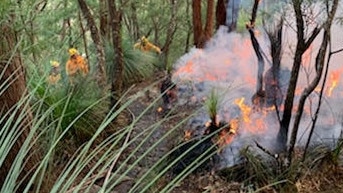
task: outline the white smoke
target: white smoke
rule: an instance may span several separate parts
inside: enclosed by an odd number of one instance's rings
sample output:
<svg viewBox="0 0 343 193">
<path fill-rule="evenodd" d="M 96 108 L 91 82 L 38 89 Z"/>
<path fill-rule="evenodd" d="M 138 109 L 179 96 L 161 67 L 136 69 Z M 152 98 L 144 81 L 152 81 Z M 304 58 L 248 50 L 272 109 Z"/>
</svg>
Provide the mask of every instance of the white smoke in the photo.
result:
<svg viewBox="0 0 343 193">
<path fill-rule="evenodd" d="M 241 116 L 241 114 L 234 102 L 235 99 L 245 97 L 245 104 L 252 107 L 251 98 L 256 91 L 257 67 L 257 59 L 252 47 L 249 34 L 227 33 L 227 28 L 221 27 L 204 49 L 191 48 L 190 52 L 181 57 L 174 65 L 175 69 L 173 79 L 181 89 L 180 98 L 181 105 L 191 102 L 200 102 L 205 97 L 209 96 L 211 90 L 215 89 L 219 94 L 221 101 L 219 108 L 220 118 L 226 121 Z M 234 164 L 240 149 L 248 145 L 254 145 L 254 141 L 259 141 L 266 149 L 272 149 L 275 144 L 275 137 L 279 128 L 277 117 L 275 112 L 269 112 L 267 115 L 260 112 L 254 112 L 249 116 L 253 120 L 258 120 L 262 118 L 264 129 L 262 132 L 251 132 L 244 127 L 251 127 L 258 126 L 245 124 L 239 129 L 239 133 L 233 141 L 224 151 L 225 156 L 229 165 Z M 320 112 L 312 142 L 333 141 L 338 138 L 342 130 L 342 114 L 343 110 L 339 102 L 343 99 L 342 84 L 343 77 L 341 77 L 340 82 L 333 92 L 332 97 L 323 99 L 322 108 Z M 310 97 L 306 104 L 306 109 L 302 118 L 298 139 L 298 145 L 303 145 L 307 140 L 308 134 L 315 109 L 318 103 L 318 94 L 314 93 Z M 287 34 L 284 38 L 284 51 L 282 63 L 282 68 L 290 68 L 293 61 L 294 45 L 296 42 L 296 34 L 292 31 L 293 29 L 286 28 Z M 308 83 L 306 76 L 310 73 L 315 73 L 310 71 L 305 71 L 305 66 L 301 73 L 297 89 L 301 91 Z M 343 60 L 343 53 L 334 57 L 330 65 L 330 69 L 335 70 L 342 68 Z M 269 56 L 269 47 L 267 38 L 263 36 L 262 29 L 257 38 L 264 52 Z M 313 66 L 314 60 L 321 37 L 313 43 L 312 52 L 308 53 L 309 62 L 308 66 Z M 332 37 L 339 45 L 334 46 L 336 49 L 343 48 L 342 36 L 337 35 Z M 335 25 L 333 31 L 342 30 L 342 27 Z M 266 61 L 265 72 L 270 66 Z M 190 97 L 196 98 L 197 100 L 190 99 Z M 293 126 L 291 122 L 290 129 Z"/>
</svg>

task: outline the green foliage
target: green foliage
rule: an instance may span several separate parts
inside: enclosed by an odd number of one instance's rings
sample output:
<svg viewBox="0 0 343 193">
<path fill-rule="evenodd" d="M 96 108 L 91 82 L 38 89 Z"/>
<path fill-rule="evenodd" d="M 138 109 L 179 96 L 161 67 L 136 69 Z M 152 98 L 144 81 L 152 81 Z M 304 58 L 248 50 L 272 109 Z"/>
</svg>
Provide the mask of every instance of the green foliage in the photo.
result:
<svg viewBox="0 0 343 193">
<path fill-rule="evenodd" d="M 135 82 L 140 81 L 144 79 L 149 78 L 153 75 L 153 73 L 156 68 L 158 63 L 158 59 L 159 59 L 157 55 L 153 53 L 143 52 L 142 51 L 133 49 L 133 43 L 127 40 L 123 40 L 124 63 L 124 83 L 126 84 Z M 106 61 L 107 71 L 108 77 L 113 77 L 114 72 L 114 68 L 116 64 L 115 61 L 115 56 L 113 51 L 113 47 L 109 42 L 106 46 Z"/>
<path fill-rule="evenodd" d="M 219 103 L 219 97 L 217 93 L 213 90 L 212 90 L 209 97 L 208 98 L 205 103 L 206 105 L 209 116 L 212 121 L 216 122 L 216 118 L 218 111 L 219 105 L 218 107 Z"/>
<path fill-rule="evenodd" d="M 7 17 L 8 16 L 8 12 L 10 9 L 11 3 L 12 5 L 11 1 L 1 1 L 0 12 L 0 18 L 2 19 L 6 19 L 3 17 Z"/>
<path fill-rule="evenodd" d="M 78 77 L 74 84 L 69 83 L 68 76 L 58 82 L 56 85 L 52 85 L 47 82 L 47 78 L 32 77 L 30 84 L 31 89 L 35 88 L 35 101 L 41 101 L 43 105 L 40 110 L 35 116 L 39 116 L 52 107 L 54 107 L 51 113 L 49 122 L 58 122 L 50 126 L 61 132 L 68 130 L 69 137 L 79 142 L 83 142 L 88 139 L 93 135 L 105 116 L 105 114 L 108 110 L 108 105 L 103 95 L 103 91 L 99 88 L 94 79 L 89 75 L 86 77 Z M 82 116 L 74 123 L 72 123 L 81 113 L 84 112 Z M 38 72 L 36 72 L 37 76 Z M 92 106 L 92 108 L 88 107 Z"/>
</svg>

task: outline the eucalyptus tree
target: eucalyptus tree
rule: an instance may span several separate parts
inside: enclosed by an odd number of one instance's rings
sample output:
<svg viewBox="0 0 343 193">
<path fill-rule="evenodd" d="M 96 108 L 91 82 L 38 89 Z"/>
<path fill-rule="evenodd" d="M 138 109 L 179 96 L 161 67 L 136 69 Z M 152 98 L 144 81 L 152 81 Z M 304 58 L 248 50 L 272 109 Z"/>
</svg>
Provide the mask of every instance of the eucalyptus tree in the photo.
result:
<svg viewBox="0 0 343 193">
<path fill-rule="evenodd" d="M 212 37 L 214 28 L 214 0 L 208 0 L 206 6 L 206 14 L 205 25 L 203 28 L 202 15 L 202 1 L 200 0 L 193 0 L 192 3 L 193 16 L 192 14 L 193 21 L 193 27 L 194 45 L 198 48 L 202 48 L 204 47 L 206 42 Z"/>
</svg>

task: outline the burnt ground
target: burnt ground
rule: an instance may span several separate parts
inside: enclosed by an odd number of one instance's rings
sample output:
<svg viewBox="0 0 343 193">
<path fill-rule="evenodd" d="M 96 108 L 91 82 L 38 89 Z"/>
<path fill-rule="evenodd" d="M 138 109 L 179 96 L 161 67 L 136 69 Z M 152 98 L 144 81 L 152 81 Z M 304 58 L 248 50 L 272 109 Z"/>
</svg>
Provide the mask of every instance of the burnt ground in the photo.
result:
<svg viewBox="0 0 343 193">
<path fill-rule="evenodd" d="M 165 110 L 161 112 L 158 112 L 158 108 L 164 106 L 161 98 L 154 104 L 142 115 L 140 114 L 147 109 L 160 94 L 159 88 L 160 84 L 157 85 L 149 89 L 149 92 L 145 92 L 141 98 L 131 104 L 128 108 L 134 116 L 133 117 L 138 120 L 133 129 L 131 136 L 132 140 L 135 136 L 139 136 L 126 150 L 121 156 L 121 158 L 117 165 L 120 166 L 124 164 L 123 172 L 134 163 L 138 158 L 144 154 L 165 134 L 172 129 L 188 116 L 194 112 L 199 106 L 193 105 L 181 105 L 183 106 L 173 105 L 173 110 Z M 181 142 L 184 141 L 184 132 L 188 124 L 186 123 L 176 129 L 171 133 L 154 148 L 148 153 L 144 157 L 127 175 L 129 180 L 124 181 L 114 189 L 118 192 L 128 192 L 138 178 L 145 173 L 168 152 L 174 147 Z M 195 193 L 202 192 L 240 192 L 240 184 L 236 183 L 227 183 L 221 178 L 210 171 L 205 171 L 191 175 L 177 186 L 172 192 L 178 193 L 183 192 Z M 148 192 L 157 192 L 173 179 L 173 174 L 169 170 L 166 175 L 162 176 L 152 187 Z M 141 92 L 157 80 L 161 80 L 161 76 L 156 76 L 157 78 L 148 82 L 143 82 L 136 85 L 129 93 L 133 95 Z M 154 129 L 150 127 L 161 120 L 165 120 Z M 132 158 L 128 162 L 124 161 L 136 150 L 137 150 Z M 152 175 L 156 175 L 161 168 L 153 171 Z M 147 138 L 146 142 L 141 142 Z M 149 177 L 147 177 L 146 181 L 149 181 Z"/>
<path fill-rule="evenodd" d="M 143 175 L 171 149 L 184 139 L 184 131 L 188 124 L 184 124 L 169 135 L 154 148 L 149 152 L 150 148 L 164 135 L 183 120 L 188 115 L 192 113 L 198 106 L 190 105 L 175 106 L 168 116 L 165 111 L 161 113 L 156 110 L 163 105 L 161 99 L 149 108 L 141 117 L 141 113 L 145 111 L 152 102 L 158 97 L 160 93 L 158 84 L 148 90 L 150 91 L 131 104 L 128 108 L 133 115 L 134 120 L 138 120 L 134 127 L 131 135 L 131 139 L 138 138 L 123 152 L 116 167 L 123 167 L 122 172 L 124 172 L 144 154 L 144 158 L 135 165 L 131 171 L 126 174 L 127 178 L 117 185 L 114 192 L 121 193 L 126 193 L 132 188 L 139 177 Z M 241 183 L 232 181 L 228 182 L 222 177 L 213 171 L 204 171 L 189 175 L 172 190 L 172 193 L 198 193 L 202 192 L 221 193 L 237 193 L 250 192 L 248 187 Z M 337 167 L 317 171 L 319 172 L 309 172 L 300 179 L 296 186 L 299 192 L 343 192 L 343 171 L 342 167 Z M 157 192 L 173 179 L 171 172 L 166 173 L 168 174 L 162 176 L 147 192 Z M 161 76 L 157 76 L 154 80 L 137 84 L 130 92 L 131 95 L 141 92 L 155 81 L 160 80 Z M 149 182 L 153 176 L 158 175 L 159 171 L 163 167 L 153 171 L 150 178 L 149 175 L 144 182 Z M 155 129 L 151 129 L 151 126 L 165 118 L 168 117 L 166 121 L 161 122 Z M 266 188 L 261 192 L 278 192 L 271 188 Z M 140 192 L 139 189 L 133 192 Z M 126 161 L 129 156 L 133 156 Z M 134 154 L 131 153 L 136 150 Z"/>
</svg>

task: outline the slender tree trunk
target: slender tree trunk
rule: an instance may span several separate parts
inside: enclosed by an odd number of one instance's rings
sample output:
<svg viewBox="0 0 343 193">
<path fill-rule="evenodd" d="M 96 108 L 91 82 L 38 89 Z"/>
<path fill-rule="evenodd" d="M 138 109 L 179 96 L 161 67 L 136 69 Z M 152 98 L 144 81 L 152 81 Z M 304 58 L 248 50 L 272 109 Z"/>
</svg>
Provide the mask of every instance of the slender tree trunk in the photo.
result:
<svg viewBox="0 0 343 193">
<path fill-rule="evenodd" d="M 241 0 L 228 0 L 227 9 L 226 25 L 228 26 L 228 32 L 235 31 L 237 27 L 237 23 L 239 12 L 239 11 Z"/>
<path fill-rule="evenodd" d="M 133 36 L 134 40 L 136 40 L 140 38 L 140 32 L 137 14 L 136 2 L 131 2 L 131 6 L 132 12 L 131 12 L 132 28 Z"/>
<path fill-rule="evenodd" d="M 207 2 L 206 23 L 204 28 L 204 30 L 202 25 L 201 8 L 201 0 L 193 0 L 192 2 L 193 16 L 193 27 L 194 41 L 194 45 L 198 48 L 202 48 L 204 47 L 206 42 L 212 37 L 214 25 L 214 0 L 208 0 Z"/>
<path fill-rule="evenodd" d="M 192 33 L 192 29 L 191 25 L 192 27 L 191 17 L 189 13 L 190 11 L 190 2 L 188 1 L 186 1 L 186 7 L 187 19 L 187 23 L 189 27 L 188 27 L 186 40 L 185 45 L 185 53 L 187 53 L 189 49 L 190 45 L 191 37 Z"/>
<path fill-rule="evenodd" d="M 296 143 L 297 135 L 299 127 L 305 104 L 306 101 L 309 95 L 312 93 L 319 83 L 321 79 L 323 73 L 325 58 L 327 50 L 328 45 L 330 40 L 331 27 L 333 19 L 335 15 L 338 5 L 338 0 L 334 0 L 332 5 L 331 10 L 332 11 L 328 10 L 328 18 L 326 22 L 325 23 L 324 28 L 323 39 L 320 47 L 315 61 L 315 65 L 316 75 L 307 88 L 305 88 L 300 97 L 298 106 L 294 121 L 294 124 L 290 140 L 290 146 L 288 152 L 288 158 L 289 162 L 291 162 L 294 149 Z M 329 9 L 329 7 L 326 8 Z"/>
<path fill-rule="evenodd" d="M 213 34 L 214 28 L 214 14 L 215 8 L 214 4 L 215 4 L 214 0 L 208 0 L 207 3 L 207 7 L 206 24 L 204 30 L 204 43 L 205 43 L 210 40 Z"/>
<path fill-rule="evenodd" d="M 193 13 L 192 17 L 193 23 L 193 30 L 194 44 L 197 48 L 201 48 L 201 47 L 203 43 L 201 42 L 203 38 L 201 37 L 203 36 L 202 27 L 201 9 L 201 0 L 192 0 L 192 7 Z"/>
<path fill-rule="evenodd" d="M 303 2 L 300 0 L 293 0 L 293 8 L 295 12 L 297 31 L 297 44 L 291 73 L 291 77 L 288 86 L 286 97 L 284 104 L 284 110 L 282 118 L 279 132 L 277 141 L 282 149 L 286 151 L 287 145 L 287 139 L 290 122 L 291 121 L 293 105 L 296 87 L 303 54 L 307 50 L 319 33 L 323 27 L 315 27 L 310 36 L 305 41 L 305 24 L 301 7 Z"/>
<path fill-rule="evenodd" d="M 117 9 L 115 2 L 112 1 L 114 0 L 108 0 L 109 11 L 111 27 L 112 37 L 112 42 L 114 50 L 115 58 L 113 62 L 114 68 L 114 73 L 112 77 L 113 77 L 111 88 L 111 108 L 115 106 L 117 104 L 116 108 L 117 110 L 120 106 L 120 105 L 119 101 L 122 94 L 123 89 L 124 67 L 124 58 L 123 54 L 121 34 L 122 18 L 122 12 L 121 8 Z"/>
<path fill-rule="evenodd" d="M 259 3 L 259 0 L 255 0 L 253 8 L 252 13 L 250 24 L 247 24 L 246 26 L 249 32 L 252 44 L 256 55 L 258 60 L 258 68 L 256 89 L 256 93 L 253 95 L 252 100 L 253 104 L 258 108 L 262 107 L 264 105 L 265 101 L 265 93 L 263 89 L 263 81 L 264 65 L 264 60 L 261 52 L 261 48 L 255 36 L 254 30 L 256 17 Z"/>
<path fill-rule="evenodd" d="M 15 113 L 14 121 L 12 122 L 13 126 L 6 127 L 18 130 L 14 132 L 19 134 L 19 137 L 11 147 L 9 152 L 4 161 L 0 167 L 0 186 L 2 186 L 7 176 L 14 161 L 24 142 L 29 134 L 31 125 L 32 115 L 29 108 L 25 108 L 22 106 L 16 108 L 20 109 L 16 112 L 15 108 L 21 99 L 26 93 L 26 83 L 24 71 L 20 55 L 16 47 L 18 42 L 14 31 L 11 27 L 12 23 L 2 22 L 0 25 L 1 32 L 3 33 L 0 37 L 0 71 L 3 75 L 0 75 L 0 87 L 4 84 L 9 86 L 2 89 L 2 94 L 0 94 L 0 117 L 6 116 L 10 116 Z M 23 181 L 17 192 L 22 192 L 26 186 L 32 173 L 34 172 L 35 167 L 39 160 L 38 148 L 36 147 L 29 151 L 18 180 L 23 180 Z M 0 128 L 4 130 L 4 123 L 0 121 Z M 6 130 L 0 135 L 6 135 L 11 131 Z M 18 118 L 20 123 L 19 125 L 15 125 Z"/>
<path fill-rule="evenodd" d="M 106 84 L 106 80 L 105 61 L 105 55 L 104 46 L 102 40 L 101 40 L 99 31 L 97 27 L 89 9 L 85 1 L 86 0 L 78 0 L 79 5 L 84 17 L 87 21 L 88 28 L 90 29 L 91 35 L 91 36 L 96 47 L 98 63 L 97 64 L 97 81 L 99 85 L 99 86 L 104 87 Z"/>
<path fill-rule="evenodd" d="M 276 26 L 276 29 L 272 28 L 268 30 L 266 25 L 265 28 L 266 32 L 268 36 L 270 43 L 270 51 L 272 59 L 272 67 L 267 70 L 265 74 L 265 82 L 264 82 L 266 94 L 266 105 L 269 106 L 273 106 L 275 107 L 280 121 L 279 106 L 281 105 L 283 98 L 284 94 L 282 91 L 282 87 L 280 79 L 281 77 L 280 67 L 281 63 L 282 53 L 282 40 L 283 22 L 283 18 L 280 18 L 280 20 Z"/>
<path fill-rule="evenodd" d="M 81 32 L 84 45 L 84 48 L 86 56 L 87 61 L 89 61 L 88 45 L 87 42 L 86 30 L 82 22 L 81 14 L 82 13 L 78 12 L 78 17 L 80 25 L 80 32 Z"/>
<path fill-rule="evenodd" d="M 171 4 L 171 16 L 168 27 L 167 35 L 165 43 L 163 47 L 162 46 L 162 50 L 164 54 L 164 61 L 163 68 L 166 69 L 168 65 L 168 60 L 169 48 L 172 42 L 173 38 L 174 35 L 177 29 L 176 23 L 177 9 L 177 1 L 175 0 L 170 0 Z"/>
<path fill-rule="evenodd" d="M 226 25 L 226 0 L 219 0 L 217 1 L 216 10 L 216 29 L 217 29 L 222 25 Z"/>
<path fill-rule="evenodd" d="M 108 18 L 108 13 L 106 0 L 99 0 L 99 4 L 100 20 L 100 33 L 102 38 L 108 40 L 109 38 L 108 27 L 109 29 Z"/>
</svg>

